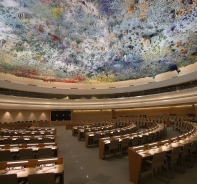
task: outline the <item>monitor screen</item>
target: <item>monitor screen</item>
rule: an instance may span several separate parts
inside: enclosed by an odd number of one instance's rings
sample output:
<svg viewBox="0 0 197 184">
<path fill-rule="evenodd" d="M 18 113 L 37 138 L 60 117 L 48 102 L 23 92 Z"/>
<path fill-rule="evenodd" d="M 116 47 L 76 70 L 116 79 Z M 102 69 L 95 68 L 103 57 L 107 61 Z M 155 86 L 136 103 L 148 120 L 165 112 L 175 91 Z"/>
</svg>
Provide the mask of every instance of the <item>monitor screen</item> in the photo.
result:
<svg viewBox="0 0 197 184">
<path fill-rule="evenodd" d="M 60 110 L 62 111 L 56 110 L 58 111 L 54 110 L 56 111 L 51 111 L 51 121 L 60 121 L 71 120 L 71 111 L 69 110 Z"/>
</svg>

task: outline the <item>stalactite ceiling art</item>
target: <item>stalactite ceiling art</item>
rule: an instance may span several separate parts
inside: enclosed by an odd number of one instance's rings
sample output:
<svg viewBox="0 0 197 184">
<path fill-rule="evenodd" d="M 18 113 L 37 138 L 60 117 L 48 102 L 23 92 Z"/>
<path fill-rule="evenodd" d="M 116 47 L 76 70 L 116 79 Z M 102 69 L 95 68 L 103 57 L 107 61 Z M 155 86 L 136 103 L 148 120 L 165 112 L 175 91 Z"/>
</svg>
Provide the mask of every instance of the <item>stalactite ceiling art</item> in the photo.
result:
<svg viewBox="0 0 197 184">
<path fill-rule="evenodd" d="M 0 72 L 9 73 L 18 76 L 32 78 L 47 81 L 54 81 L 70 83 L 99 83 L 121 81 L 146 77 L 153 77 L 158 74 L 173 70 L 197 62 L 197 0 L 82 0 L 0 0 Z"/>
</svg>

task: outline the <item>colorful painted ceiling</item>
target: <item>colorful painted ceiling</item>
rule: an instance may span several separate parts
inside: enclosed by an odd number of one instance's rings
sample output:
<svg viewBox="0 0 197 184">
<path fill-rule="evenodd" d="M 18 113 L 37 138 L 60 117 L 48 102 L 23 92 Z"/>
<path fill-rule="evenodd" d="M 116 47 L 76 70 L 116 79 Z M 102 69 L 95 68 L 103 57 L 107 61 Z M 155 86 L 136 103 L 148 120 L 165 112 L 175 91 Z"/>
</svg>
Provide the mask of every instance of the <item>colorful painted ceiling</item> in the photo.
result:
<svg viewBox="0 0 197 184">
<path fill-rule="evenodd" d="M 153 77 L 158 74 L 169 71 L 177 70 L 181 67 L 197 62 L 197 0 L 82 0 L 0 0 L 0 72 L 10 73 L 17 76 L 33 78 L 48 81 L 54 81 L 76 83 L 80 82 L 87 83 L 113 82 L 148 77 Z"/>
</svg>

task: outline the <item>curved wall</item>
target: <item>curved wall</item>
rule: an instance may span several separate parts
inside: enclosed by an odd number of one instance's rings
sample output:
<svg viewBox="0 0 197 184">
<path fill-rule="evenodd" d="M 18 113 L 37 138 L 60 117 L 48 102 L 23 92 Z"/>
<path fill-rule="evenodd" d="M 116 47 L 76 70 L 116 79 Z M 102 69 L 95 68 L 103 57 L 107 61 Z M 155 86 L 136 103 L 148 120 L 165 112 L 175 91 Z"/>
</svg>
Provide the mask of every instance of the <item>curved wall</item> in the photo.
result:
<svg viewBox="0 0 197 184">
<path fill-rule="evenodd" d="M 40 80 L 26 78 L 18 77 L 8 74 L 0 73 L 0 86 L 3 88 L 18 90 L 33 92 L 47 93 L 52 94 L 63 94 L 70 95 L 68 94 L 77 95 L 85 95 L 104 94 L 119 93 L 139 91 L 163 87 L 173 85 L 190 81 L 197 79 L 197 63 L 181 68 L 181 72 L 178 74 L 176 71 L 172 72 L 168 72 L 158 75 L 154 78 L 143 78 L 135 80 L 131 80 L 119 82 L 99 84 L 77 84 L 54 82 L 52 83 L 48 82 L 44 82 Z"/>
</svg>

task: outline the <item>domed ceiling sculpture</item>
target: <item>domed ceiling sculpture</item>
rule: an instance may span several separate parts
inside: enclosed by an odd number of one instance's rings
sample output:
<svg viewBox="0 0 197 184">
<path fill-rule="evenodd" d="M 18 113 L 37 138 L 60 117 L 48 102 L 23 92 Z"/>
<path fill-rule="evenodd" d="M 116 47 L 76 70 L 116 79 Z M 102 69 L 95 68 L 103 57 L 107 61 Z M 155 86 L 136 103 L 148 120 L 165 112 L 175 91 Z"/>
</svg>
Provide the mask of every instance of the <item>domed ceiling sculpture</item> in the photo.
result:
<svg viewBox="0 0 197 184">
<path fill-rule="evenodd" d="M 158 74 L 169 71 L 176 70 L 179 72 L 179 68 L 197 62 L 197 0 L 89 0 L 0 0 L 0 72 L 6 72 L 18 76 L 39 79 L 46 81 L 54 81 L 74 83 L 90 83 L 113 82 L 148 77 L 153 77 Z"/>
</svg>

